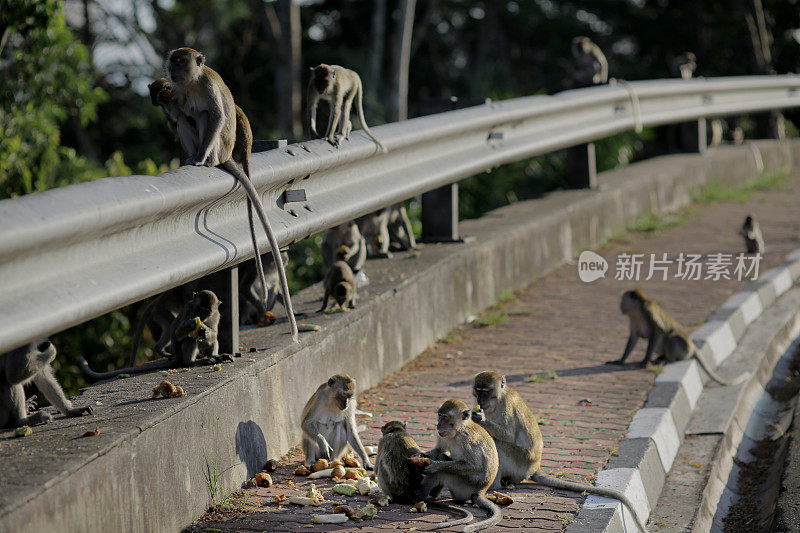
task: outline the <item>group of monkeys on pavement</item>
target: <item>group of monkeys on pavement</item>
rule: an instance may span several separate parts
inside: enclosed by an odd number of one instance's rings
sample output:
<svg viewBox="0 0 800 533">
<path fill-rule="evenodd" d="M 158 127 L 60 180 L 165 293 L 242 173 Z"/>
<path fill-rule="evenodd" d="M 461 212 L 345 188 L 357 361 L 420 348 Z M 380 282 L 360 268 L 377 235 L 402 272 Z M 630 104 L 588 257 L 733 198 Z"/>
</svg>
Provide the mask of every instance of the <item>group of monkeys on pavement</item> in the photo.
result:
<svg viewBox="0 0 800 533">
<path fill-rule="evenodd" d="M 472 393 L 478 404 L 474 410 L 459 400 L 446 400 L 438 410 L 437 445 L 424 455 L 423 467 L 407 460 L 422 453 L 401 422 L 385 423 L 374 466 L 379 486 L 397 502 L 434 499 L 446 487 L 458 503 L 470 499 L 492 514 L 486 521 L 467 526 L 464 531 L 475 531 L 497 523 L 501 517 L 498 507 L 484 496 L 487 489 L 516 484 L 528 479 L 554 488 L 591 493 L 618 499 L 629 508 L 640 529 L 645 530 L 644 521 L 637 515 L 629 500 L 619 491 L 569 482 L 547 476 L 540 471 L 543 444 L 536 417 L 501 374 L 485 371 L 474 378 Z M 298 331 L 285 274 L 286 255 L 279 250 L 260 198 L 250 180 L 250 159 L 253 138 L 249 122 L 220 76 L 205 64 L 205 56 L 189 47 L 170 51 L 165 68 L 168 76 L 150 84 L 152 103 L 161 107 L 184 152 L 186 165 L 219 166 L 234 175 L 247 193 L 248 218 L 257 271 L 250 277 L 260 279 L 260 294 L 245 299 L 259 309 L 270 309 L 278 298 L 277 285 L 296 341 Z M 161 294 L 150 304 L 161 314 L 156 352 L 171 358 L 109 373 L 93 373 L 82 359 L 83 368 L 96 379 L 124 373 L 219 360 L 219 300 L 213 292 L 190 284 Z M 355 307 L 357 281 L 367 256 L 390 256 L 390 247 L 409 249 L 417 247 L 406 212 L 400 204 L 329 230 L 322 248 L 327 271 L 322 311 L 331 297 L 342 307 Z M 74 408 L 55 378 L 50 364 L 57 354 L 54 344 L 43 340 L 0 355 L 0 428 L 51 422 L 52 416 L 36 409 L 35 397 L 26 400 L 24 386 L 31 381 L 65 417 L 94 413 L 91 407 Z M 347 375 L 335 375 L 317 389 L 304 409 L 302 419 L 303 447 L 308 464 L 320 458 L 339 459 L 350 446 L 361 456 L 367 469 L 373 467 L 359 438 L 355 423 L 355 381 Z M 695 358 L 713 380 L 726 385 L 700 357 L 687 332 L 655 302 L 637 289 L 623 293 L 620 309 L 630 320 L 630 335 L 622 357 L 609 363 L 623 364 L 640 338 L 649 339 L 643 366 L 655 355 L 666 362 Z M 311 131 L 316 137 L 316 108 L 320 99 L 330 103 L 330 116 L 325 137 L 333 146 L 348 138 L 352 129 L 350 113 L 354 100 L 362 126 L 381 152 L 387 149 L 368 129 L 363 113 L 361 80 L 356 72 L 342 67 L 322 64 L 312 69 L 308 90 L 308 118 Z M 598 47 L 585 38 L 573 40 L 573 54 L 594 72 L 590 83 L 606 82 L 607 64 Z M 268 284 L 256 238 L 253 209 L 267 235 L 273 253 Z M 749 253 L 763 252 L 763 240 L 755 218 L 748 216 L 741 231 Z M 467 517 L 439 525 L 443 527 L 470 522 L 472 514 L 459 509 Z M 141 323 L 133 347 L 138 347 Z"/>
</svg>

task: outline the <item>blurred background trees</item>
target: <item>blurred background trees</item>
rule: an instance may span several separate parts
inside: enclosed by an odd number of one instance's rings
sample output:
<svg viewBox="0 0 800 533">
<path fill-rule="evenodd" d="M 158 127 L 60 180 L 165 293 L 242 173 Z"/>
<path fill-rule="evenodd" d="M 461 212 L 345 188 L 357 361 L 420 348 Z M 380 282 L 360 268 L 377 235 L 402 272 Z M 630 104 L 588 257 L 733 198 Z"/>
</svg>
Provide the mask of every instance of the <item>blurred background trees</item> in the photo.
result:
<svg viewBox="0 0 800 533">
<path fill-rule="evenodd" d="M 307 69 L 321 62 L 354 68 L 364 79 L 366 118 L 373 124 L 440 111 L 451 96 L 470 103 L 535 94 L 551 94 L 567 88 L 570 69 L 569 45 L 574 35 L 587 35 L 607 53 L 611 76 L 630 80 L 669 77 L 668 62 L 687 50 L 697 54 L 698 75 L 708 77 L 796 71 L 800 57 L 798 0 L 96 0 L 0 0 L 0 199 L 87 180 L 135 173 L 155 174 L 178 165 L 179 150 L 159 110 L 150 104 L 145 85 L 161 74 L 162 61 L 169 49 L 186 45 L 205 52 L 208 64 L 221 74 L 250 119 L 256 138 L 303 139 L 303 104 Z M 512 201 L 530 198 L 563 185 L 564 154 L 556 153 L 509 165 L 461 182 L 461 216 L 466 219 Z M 56 336 L 57 345 L 66 353 L 86 353 L 113 366 L 126 358 L 129 322 L 135 320 L 136 305 Z M 598 142 L 598 166 L 601 171 L 666 150 L 651 130 L 642 134 L 626 133 Z M 295 290 L 321 278 L 317 236 L 292 248 L 291 281 Z M 60 371 L 72 392 L 81 382 L 74 367 Z M 409 64 L 406 90 L 400 65 Z"/>
</svg>

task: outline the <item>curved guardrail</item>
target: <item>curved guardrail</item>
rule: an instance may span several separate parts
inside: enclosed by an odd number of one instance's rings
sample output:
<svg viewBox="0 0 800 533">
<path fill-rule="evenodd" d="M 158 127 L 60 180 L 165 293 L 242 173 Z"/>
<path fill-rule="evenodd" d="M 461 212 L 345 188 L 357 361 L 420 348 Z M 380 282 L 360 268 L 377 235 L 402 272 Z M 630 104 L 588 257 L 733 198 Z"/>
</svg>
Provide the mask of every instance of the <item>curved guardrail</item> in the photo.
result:
<svg viewBox="0 0 800 533">
<path fill-rule="evenodd" d="M 278 241 L 282 246 L 332 226 L 499 165 L 575 145 L 634 128 L 712 117 L 800 106 L 800 76 L 782 75 L 685 80 L 658 80 L 614 84 L 542 96 L 523 97 L 384 125 L 372 129 L 390 150 L 388 154 L 378 154 L 373 143 L 360 131 L 354 132 L 351 140 L 338 149 L 319 139 L 252 155 L 253 182 L 262 195 Z M 183 167 L 157 176 L 114 177 L 0 201 L 0 287 L 0 352 L 80 323 L 133 302 L 252 257 L 243 193 L 231 175 L 215 168 Z M 307 200 L 285 203 L 285 190 L 304 188 Z"/>
</svg>

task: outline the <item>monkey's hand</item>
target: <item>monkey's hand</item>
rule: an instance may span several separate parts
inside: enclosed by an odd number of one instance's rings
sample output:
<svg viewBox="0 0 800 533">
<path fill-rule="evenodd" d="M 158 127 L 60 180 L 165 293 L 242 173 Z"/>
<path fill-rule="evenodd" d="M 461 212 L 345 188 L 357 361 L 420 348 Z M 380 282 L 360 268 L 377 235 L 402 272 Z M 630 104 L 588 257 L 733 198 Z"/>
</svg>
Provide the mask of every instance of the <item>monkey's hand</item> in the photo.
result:
<svg viewBox="0 0 800 533">
<path fill-rule="evenodd" d="M 472 410 L 474 411 L 471 411 L 471 418 L 473 422 L 478 423 L 482 423 L 487 419 L 483 410 L 477 411 Z"/>
<path fill-rule="evenodd" d="M 374 470 L 374 466 L 368 458 L 367 457 L 364 461 L 364 468 L 367 470 Z"/>
<path fill-rule="evenodd" d="M 157 93 L 157 100 L 158 104 L 163 105 L 168 105 L 172 100 L 174 96 L 174 92 L 167 89 L 163 89 Z"/>
<path fill-rule="evenodd" d="M 431 475 L 437 473 L 441 470 L 444 465 L 444 461 L 433 461 L 423 469 L 423 474 Z"/>
<path fill-rule="evenodd" d="M 86 407 L 74 408 L 69 411 L 69 415 L 74 417 L 81 416 L 84 414 L 93 415 L 95 410 L 90 406 L 84 406 Z"/>
<path fill-rule="evenodd" d="M 26 400 L 26 405 L 27 413 L 29 414 L 37 410 L 38 405 L 37 400 L 37 395 L 32 395 L 31 397 Z"/>
<path fill-rule="evenodd" d="M 322 459 L 323 458 L 329 460 L 332 458 L 333 453 L 333 449 L 327 441 L 324 436 L 318 434 L 318 445 L 320 449 Z"/>
</svg>

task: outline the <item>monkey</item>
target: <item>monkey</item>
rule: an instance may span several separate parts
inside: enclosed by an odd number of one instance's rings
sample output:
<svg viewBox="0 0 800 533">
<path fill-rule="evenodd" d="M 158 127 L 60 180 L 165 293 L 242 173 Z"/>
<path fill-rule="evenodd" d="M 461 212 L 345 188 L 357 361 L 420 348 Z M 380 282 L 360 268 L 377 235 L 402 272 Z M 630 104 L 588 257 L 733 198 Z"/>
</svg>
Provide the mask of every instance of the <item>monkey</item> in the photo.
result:
<svg viewBox="0 0 800 533">
<path fill-rule="evenodd" d="M 257 269 L 255 260 L 242 263 L 239 268 L 240 323 L 244 325 L 251 325 L 258 324 L 258 320 L 267 312 L 272 310 L 276 302 L 283 304 L 283 298 L 279 290 L 278 271 L 271 256 L 263 257 L 265 279 L 267 283 L 266 298 L 262 299 L 259 294 L 264 292 L 261 281 L 258 277 Z M 287 252 L 281 251 L 281 257 L 285 268 L 288 264 L 289 259 Z"/>
<path fill-rule="evenodd" d="M 94 409 L 90 406 L 76 408 L 64 393 L 55 376 L 51 364 L 56 355 L 56 348 L 50 341 L 32 342 L 31 344 L 0 354 L 0 428 L 5 428 L 48 423 L 52 421 L 52 415 L 43 411 L 29 412 L 29 408 L 36 409 L 35 397 L 26 403 L 24 386 L 32 381 L 51 403 L 66 417 L 76 417 L 85 414 L 94 415 Z"/>
<path fill-rule="evenodd" d="M 166 118 L 170 129 L 175 137 L 178 138 L 177 126 L 179 117 L 181 113 L 174 99 L 174 89 L 167 79 L 162 77 L 153 81 L 148 86 L 151 102 L 153 106 L 160 107 Z M 189 119 L 195 128 L 194 119 Z M 198 139 L 193 139 L 193 143 L 198 143 Z M 186 153 L 186 157 L 192 154 Z"/>
<path fill-rule="evenodd" d="M 321 99 L 327 101 L 330 107 L 330 114 L 325 137 L 331 145 L 338 146 L 342 137 L 348 140 L 352 129 L 352 124 L 350 120 L 350 112 L 354 99 L 356 103 L 356 110 L 364 132 L 375 142 L 381 152 L 386 153 L 387 149 L 371 131 L 365 121 L 363 109 L 363 91 L 361 79 L 355 71 L 335 65 L 321 64 L 312 68 L 307 93 L 307 116 L 310 132 L 315 137 L 319 137 L 316 127 L 316 119 L 317 107 Z"/>
<path fill-rule="evenodd" d="M 389 495 L 394 503 L 412 504 L 416 502 L 416 493 L 422 483 L 422 468 L 408 461 L 412 457 L 423 453 L 406 429 L 406 425 L 399 421 L 389 421 L 381 427 L 382 436 L 378 444 L 378 449 L 374 466 L 377 482 L 385 494 Z M 429 502 L 434 506 L 464 516 L 460 520 L 454 521 L 451 525 L 465 524 L 471 522 L 474 517 L 472 513 L 460 507 L 449 505 L 443 505 L 438 502 Z"/>
<path fill-rule="evenodd" d="M 390 248 L 396 251 L 401 251 L 418 248 L 411 223 L 408 217 L 405 207 L 402 203 L 398 203 L 392 205 L 387 208 L 389 214 L 387 227 L 389 235 L 390 244 Z"/>
<path fill-rule="evenodd" d="M 691 52 L 685 52 L 672 59 L 669 64 L 669 70 L 672 75 L 681 77 L 682 79 L 687 80 L 692 78 L 697 68 L 696 55 Z"/>
<path fill-rule="evenodd" d="M 390 213 L 388 209 L 383 209 L 361 217 L 357 221 L 360 228 L 361 232 L 365 239 L 368 258 L 392 258 L 392 254 L 390 250 L 391 240 L 389 229 L 389 225 Z"/>
<path fill-rule="evenodd" d="M 166 69 L 169 81 L 175 88 L 174 99 L 180 112 L 177 122 L 177 130 L 180 142 L 189 156 L 184 164 L 202 166 L 219 166 L 233 175 L 246 191 L 248 198 L 248 216 L 255 257 L 260 259 L 261 255 L 256 242 L 252 214 L 254 207 L 271 246 L 274 263 L 277 267 L 285 306 L 294 342 L 299 342 L 297 325 L 293 310 L 283 262 L 279 259 L 280 251 L 262 202 L 250 179 L 250 158 L 252 146 L 252 132 L 246 116 L 235 104 L 230 90 L 219 75 L 205 64 L 205 56 L 196 50 L 185 47 L 170 51 L 167 60 Z M 257 263 L 262 284 L 265 290 L 267 286 L 260 260 Z"/>
<path fill-rule="evenodd" d="M 327 273 L 323 283 L 324 287 L 324 294 L 322 306 L 318 312 L 324 311 L 327 307 L 329 299 L 332 296 L 341 309 L 356 308 L 357 291 L 355 279 L 352 271 L 347 263 L 341 260 L 335 262 L 330 268 Z"/>
<path fill-rule="evenodd" d="M 80 357 L 79 362 L 85 374 L 95 379 L 106 379 L 115 377 L 121 374 L 133 374 L 179 366 L 190 366 L 214 363 L 230 360 L 229 356 L 219 356 L 218 336 L 220 316 L 219 310 L 220 300 L 211 290 L 202 290 L 193 294 L 184 304 L 180 312 L 173 320 L 168 329 L 168 335 L 170 339 L 172 356 L 168 358 L 151 361 L 138 366 L 133 366 L 106 372 L 96 372 L 90 368 L 85 358 Z M 198 354 L 204 357 L 197 360 Z"/>
<path fill-rule="evenodd" d="M 424 468 L 422 486 L 418 494 L 425 500 L 435 499 L 444 488 L 448 488 L 457 504 L 469 499 L 488 512 L 490 516 L 483 521 L 466 526 L 463 531 L 474 532 L 496 525 L 502 518 L 500 509 L 485 497 L 486 491 L 493 483 L 498 471 L 498 454 L 494 442 L 488 432 L 482 427 L 472 422 L 469 409 L 465 403 L 459 400 L 451 399 L 445 401 L 437 411 L 438 419 L 437 428 L 438 434 L 436 446 L 424 454 L 431 459 L 431 463 Z M 450 527 L 453 523 L 445 522 L 436 525 L 435 529 Z"/>
<path fill-rule="evenodd" d="M 323 263 L 328 269 L 337 260 L 346 261 L 357 278 L 363 270 L 367 256 L 367 248 L 365 240 L 356 221 L 350 221 L 327 230 L 321 248 Z"/>
<path fill-rule="evenodd" d="M 644 523 L 638 516 L 629 499 L 621 492 L 611 489 L 567 481 L 549 476 L 541 472 L 541 461 L 543 449 L 543 441 L 536 416 L 528 407 L 517 391 L 507 385 L 505 376 L 495 372 L 487 371 L 476 375 L 473 382 L 472 393 L 479 407 L 471 411 L 471 419 L 489 433 L 494 440 L 499 460 L 498 473 L 492 488 L 496 489 L 503 485 L 510 486 L 528 479 L 542 485 L 557 489 L 594 494 L 619 500 L 630 510 L 638 526 L 642 531 L 646 531 Z"/>
<path fill-rule="evenodd" d="M 373 466 L 358 434 L 355 417 L 356 413 L 356 402 L 354 397 L 356 386 L 355 380 L 348 375 L 338 374 L 332 376 L 316 390 L 304 407 L 301 419 L 302 443 L 306 466 L 310 466 L 319 459 L 339 460 L 350 447 L 361 457 L 365 469 L 373 470 Z"/>
<path fill-rule="evenodd" d="M 600 48 L 587 37 L 583 36 L 577 36 L 572 41 L 571 49 L 574 62 L 573 79 L 573 88 L 586 87 L 603 84 L 608 83 L 608 63 L 605 56 Z"/>
<path fill-rule="evenodd" d="M 621 299 L 620 306 L 621 312 L 629 317 L 630 325 L 630 334 L 623 354 L 620 359 L 606 362 L 606 364 L 623 364 L 634 348 L 639 338 L 647 338 L 648 342 L 645 357 L 640 366 L 645 367 L 650 361 L 654 353 L 659 356 L 655 363 L 666 361 L 667 363 L 694 358 L 711 379 L 724 386 L 738 384 L 750 377 L 746 373 L 729 382 L 719 377 L 701 358 L 696 347 L 688 334 L 679 323 L 639 289 L 625 291 Z"/>
<path fill-rule="evenodd" d="M 746 250 L 748 254 L 755 254 L 764 253 L 765 248 L 762 233 L 758 223 L 753 214 L 748 214 L 739 232 L 740 235 L 744 238 Z"/>
</svg>

